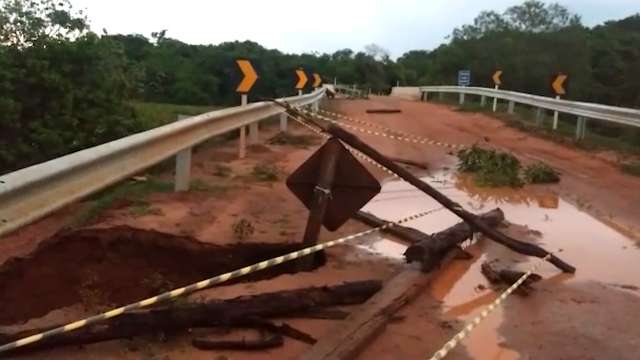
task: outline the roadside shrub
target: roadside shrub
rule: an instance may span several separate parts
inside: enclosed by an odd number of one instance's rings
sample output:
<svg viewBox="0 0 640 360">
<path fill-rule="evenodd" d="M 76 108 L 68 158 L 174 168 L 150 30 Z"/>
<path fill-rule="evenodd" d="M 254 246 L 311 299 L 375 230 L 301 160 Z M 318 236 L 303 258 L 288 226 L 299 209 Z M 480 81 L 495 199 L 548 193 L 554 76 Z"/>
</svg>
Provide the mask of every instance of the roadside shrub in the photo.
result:
<svg viewBox="0 0 640 360">
<path fill-rule="evenodd" d="M 472 148 L 466 149 L 459 151 L 458 156 L 460 163 L 457 168 L 463 172 L 473 173 L 475 183 L 479 186 L 496 187 L 505 186 L 518 187 L 524 185 L 519 176 L 521 166 L 519 160 L 511 154 L 494 150 L 486 150 L 474 145 Z"/>
<path fill-rule="evenodd" d="M 256 164 L 253 169 L 252 174 L 257 180 L 262 181 L 274 181 L 278 180 L 278 171 L 276 167 L 272 165 L 268 164 Z"/>
<path fill-rule="evenodd" d="M 235 238 L 240 241 L 247 239 L 252 236 L 255 231 L 253 224 L 248 220 L 244 219 L 240 219 L 239 221 L 235 222 L 232 226 L 232 230 Z"/>
<path fill-rule="evenodd" d="M 528 166 L 524 169 L 523 174 L 524 180 L 528 183 L 538 184 L 539 183 L 556 183 L 560 181 L 559 173 L 548 165 L 542 162 L 537 162 L 539 163 L 532 164 Z"/>
</svg>

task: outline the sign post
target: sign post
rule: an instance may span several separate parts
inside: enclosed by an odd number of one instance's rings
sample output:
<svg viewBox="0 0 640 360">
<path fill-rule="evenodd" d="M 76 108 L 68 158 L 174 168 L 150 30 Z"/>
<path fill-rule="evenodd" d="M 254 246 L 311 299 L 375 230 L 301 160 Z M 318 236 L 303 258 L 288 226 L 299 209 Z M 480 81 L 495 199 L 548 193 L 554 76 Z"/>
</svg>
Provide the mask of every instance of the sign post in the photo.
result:
<svg viewBox="0 0 640 360">
<path fill-rule="evenodd" d="M 245 59 L 238 59 L 236 62 L 243 76 L 243 78 L 235 91 L 241 94 L 241 106 L 246 106 L 248 103 L 248 93 L 254 85 L 258 78 L 258 76 L 250 61 Z M 243 159 L 246 155 L 246 127 L 240 127 L 239 148 L 239 158 Z M 258 136 L 258 123 L 251 123 L 250 127 L 252 140 L 257 142 Z"/>
<path fill-rule="evenodd" d="M 459 70 L 458 73 L 458 86 L 465 87 L 469 86 L 471 83 L 471 71 L 469 70 Z M 460 94 L 459 103 L 461 105 L 463 105 L 465 100 L 465 95 L 462 91 Z"/>
<path fill-rule="evenodd" d="M 493 74 L 492 78 L 494 82 L 495 87 L 494 88 L 495 90 L 499 90 L 500 85 L 502 84 L 501 79 L 502 74 L 502 70 L 498 70 Z M 498 98 L 494 96 L 493 107 L 493 112 L 497 112 L 497 106 Z M 509 113 L 512 113 L 513 111 L 512 107 L 510 102 Z"/>
<path fill-rule="evenodd" d="M 552 87 L 556 95 L 556 99 L 559 100 L 561 96 L 566 94 L 566 89 L 564 88 L 564 84 L 568 77 L 567 75 L 560 73 L 556 77 L 552 83 Z M 558 125 L 558 115 L 559 117 L 558 111 L 554 111 L 553 130 L 556 130 Z"/>
</svg>

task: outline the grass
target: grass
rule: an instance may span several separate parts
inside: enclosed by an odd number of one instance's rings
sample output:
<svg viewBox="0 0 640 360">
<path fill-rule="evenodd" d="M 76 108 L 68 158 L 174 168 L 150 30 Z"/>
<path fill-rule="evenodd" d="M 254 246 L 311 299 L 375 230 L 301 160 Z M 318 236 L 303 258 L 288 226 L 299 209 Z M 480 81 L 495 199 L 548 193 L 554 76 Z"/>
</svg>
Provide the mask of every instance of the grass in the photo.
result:
<svg viewBox="0 0 640 360">
<path fill-rule="evenodd" d="M 280 132 L 270 139 L 269 140 L 269 144 L 276 145 L 289 145 L 297 147 L 307 148 L 308 146 L 312 145 L 316 142 L 314 137 L 310 135 L 295 135 L 284 132 Z"/>
<path fill-rule="evenodd" d="M 495 187 L 505 186 L 516 187 L 522 186 L 523 182 L 520 178 L 519 174 L 521 166 L 519 160 L 511 154 L 494 150 L 487 150 L 474 146 L 471 148 L 459 151 L 458 156 L 460 162 L 458 168 L 460 171 L 474 173 L 474 181 L 478 186 Z"/>
<path fill-rule="evenodd" d="M 181 105 L 160 103 L 142 102 L 133 102 L 134 111 L 140 120 L 148 129 L 167 124 L 177 120 L 178 115 L 197 115 L 217 109 L 216 107 L 210 106 Z"/>
<path fill-rule="evenodd" d="M 523 172 L 523 176 L 526 182 L 531 183 L 537 184 L 542 183 L 556 183 L 560 181 L 559 173 L 548 165 L 539 161 L 538 163 L 532 164 L 526 167 Z"/>
<path fill-rule="evenodd" d="M 240 241 L 247 239 L 255 233 L 255 229 L 252 223 L 248 220 L 244 219 L 240 219 L 240 220 L 232 224 L 232 230 L 235 238 Z"/>
<path fill-rule="evenodd" d="M 124 200 L 131 200 L 134 204 L 134 210 L 143 214 L 147 211 L 152 211 L 145 208 L 145 198 L 153 193 L 173 191 L 173 183 L 163 181 L 149 176 L 145 181 L 130 181 L 113 186 L 95 195 L 89 200 L 89 204 L 85 211 L 70 222 L 73 227 L 81 226 L 95 220 L 100 213 L 113 206 L 118 202 Z M 139 209 L 135 209 L 137 205 Z"/>
<path fill-rule="evenodd" d="M 274 165 L 268 164 L 258 164 L 253 167 L 252 175 L 259 181 L 278 181 L 278 169 Z"/>
<path fill-rule="evenodd" d="M 199 192 L 218 193 L 222 192 L 227 189 L 226 188 L 225 186 L 219 185 L 214 185 L 207 183 L 200 179 L 195 179 L 191 181 L 190 188 L 191 191 Z"/>
<path fill-rule="evenodd" d="M 622 171 L 626 173 L 635 176 L 639 176 L 640 178 L 640 161 L 637 161 L 633 162 L 621 164 L 621 167 Z"/>
</svg>

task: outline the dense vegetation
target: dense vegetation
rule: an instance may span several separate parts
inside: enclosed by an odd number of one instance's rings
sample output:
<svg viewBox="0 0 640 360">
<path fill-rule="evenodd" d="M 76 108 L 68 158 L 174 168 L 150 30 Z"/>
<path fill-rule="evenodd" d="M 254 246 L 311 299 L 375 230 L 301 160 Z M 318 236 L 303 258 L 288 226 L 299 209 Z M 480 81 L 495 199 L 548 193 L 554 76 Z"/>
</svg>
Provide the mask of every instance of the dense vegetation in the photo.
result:
<svg viewBox="0 0 640 360">
<path fill-rule="evenodd" d="M 250 58 L 262 76 L 251 95 L 255 98 L 291 95 L 294 81 L 293 69 L 300 67 L 319 72 L 329 81 L 336 77 L 340 83 L 356 84 L 374 91 L 387 91 L 397 80 L 403 85 L 442 84 L 454 83 L 458 69 L 471 69 L 474 85 L 488 86 L 494 69 L 503 69 L 504 88 L 542 94 L 549 94 L 549 81 L 556 72 L 565 72 L 571 76 L 570 98 L 640 108 L 640 15 L 588 29 L 580 24 L 580 18 L 558 5 L 547 5 L 531 0 L 499 14 L 490 11 L 481 13 L 472 24 L 454 30 L 448 42 L 432 51 L 418 50 L 408 52 L 395 61 L 380 46 L 370 45 L 360 52 L 344 49 L 331 54 L 286 54 L 274 49 L 266 49 L 255 42 L 230 42 L 217 45 L 190 45 L 168 37 L 166 30 L 155 32 L 150 39 L 138 34 L 122 35 L 97 34 L 90 31 L 85 14 L 74 11 L 68 0 L 0 0 L 0 158 L 0 173 L 2 173 L 108 141 L 166 122 L 167 115 L 155 123 L 140 113 L 140 104 L 148 102 L 212 106 L 220 106 L 237 103 L 237 96 L 233 91 L 239 79 L 234 61 L 238 57 Z"/>
</svg>

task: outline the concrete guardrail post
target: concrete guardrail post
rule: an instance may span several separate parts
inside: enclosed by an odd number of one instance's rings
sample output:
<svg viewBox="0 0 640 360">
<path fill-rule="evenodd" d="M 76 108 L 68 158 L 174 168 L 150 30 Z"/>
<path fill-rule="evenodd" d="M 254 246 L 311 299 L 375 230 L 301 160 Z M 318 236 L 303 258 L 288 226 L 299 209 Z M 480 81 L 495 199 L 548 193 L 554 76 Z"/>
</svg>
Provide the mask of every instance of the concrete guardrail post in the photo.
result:
<svg viewBox="0 0 640 360">
<path fill-rule="evenodd" d="M 509 101 L 508 106 L 508 114 L 514 114 L 515 106 L 515 102 L 513 101 Z"/>
<path fill-rule="evenodd" d="M 190 185 L 190 175 L 191 165 L 192 151 L 192 147 L 182 150 L 176 154 L 175 169 L 175 175 L 174 188 L 175 192 L 189 191 Z M 184 115 L 178 115 L 178 120 L 182 120 L 189 117 Z"/>
<path fill-rule="evenodd" d="M 444 94 L 443 92 L 439 92 L 438 97 L 439 95 L 439 100 L 442 101 L 444 100 Z"/>
<path fill-rule="evenodd" d="M 577 119 L 576 134 L 576 140 L 582 140 L 585 138 L 586 134 L 586 127 L 587 119 L 581 116 L 580 115 Z"/>
<path fill-rule="evenodd" d="M 459 96 L 459 104 L 462 105 L 464 104 L 465 100 L 465 93 L 463 93 L 461 92 Z"/>
<path fill-rule="evenodd" d="M 486 97 L 487 96 L 483 95 L 481 97 L 481 103 L 480 101 L 481 107 L 484 107 L 486 104 Z"/>
<path fill-rule="evenodd" d="M 246 126 L 244 126 L 240 128 L 239 139 L 239 158 L 242 159 L 246 157 Z M 247 95 L 242 93 L 241 98 L 241 106 L 246 106 L 248 102 Z"/>
<path fill-rule="evenodd" d="M 540 108 L 537 108 L 535 117 L 536 123 L 537 126 L 541 126 L 543 125 L 544 109 Z"/>
</svg>

